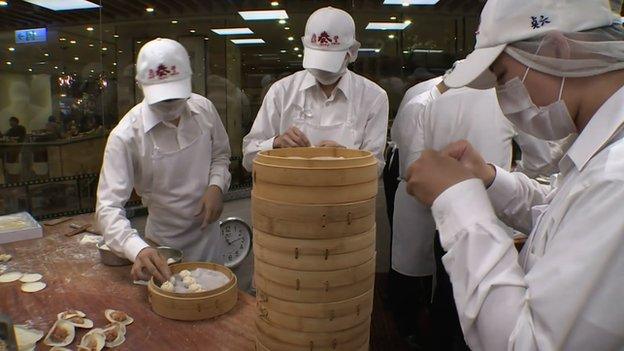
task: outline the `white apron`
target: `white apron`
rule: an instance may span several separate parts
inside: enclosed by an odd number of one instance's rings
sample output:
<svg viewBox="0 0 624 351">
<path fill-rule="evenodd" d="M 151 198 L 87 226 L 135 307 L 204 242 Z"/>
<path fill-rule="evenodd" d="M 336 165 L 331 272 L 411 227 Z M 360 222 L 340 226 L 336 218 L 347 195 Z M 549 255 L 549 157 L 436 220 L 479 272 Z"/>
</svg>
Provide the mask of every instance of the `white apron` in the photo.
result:
<svg viewBox="0 0 624 351">
<path fill-rule="evenodd" d="M 406 190 L 406 182 L 401 180 L 396 191 L 394 204 L 391 265 L 394 270 L 404 275 L 415 277 L 420 277 L 433 275 L 435 271 L 434 240 L 436 229 L 436 225 L 430 210 L 413 197 L 408 194 Z"/>
<path fill-rule="evenodd" d="M 305 93 L 301 95 L 303 100 L 298 103 L 299 113 L 294 116 L 294 123 L 297 128 L 306 135 L 312 146 L 317 146 L 323 141 L 334 141 L 341 145 L 351 149 L 359 149 L 359 145 L 356 144 L 356 137 L 354 127 L 354 115 L 353 106 L 351 99 L 347 99 L 348 108 L 345 122 L 327 126 L 318 125 L 319 119 L 315 119 L 310 105 L 310 101 L 305 98 Z"/>
<path fill-rule="evenodd" d="M 192 122 L 197 124 L 200 134 L 191 144 L 179 150 L 171 152 L 164 152 L 157 145 L 152 135 L 148 133 L 154 145 L 152 156 L 152 186 L 144 200 L 149 212 L 146 227 L 146 237 L 160 245 L 168 246 L 182 250 L 185 261 L 206 261 L 222 263 L 223 259 L 217 255 L 223 249 L 219 247 L 220 228 L 217 222 L 211 224 L 202 231 L 201 227 L 203 216 L 194 216 L 199 212 L 202 199 L 209 185 L 212 148 L 211 134 L 192 116 Z"/>
</svg>

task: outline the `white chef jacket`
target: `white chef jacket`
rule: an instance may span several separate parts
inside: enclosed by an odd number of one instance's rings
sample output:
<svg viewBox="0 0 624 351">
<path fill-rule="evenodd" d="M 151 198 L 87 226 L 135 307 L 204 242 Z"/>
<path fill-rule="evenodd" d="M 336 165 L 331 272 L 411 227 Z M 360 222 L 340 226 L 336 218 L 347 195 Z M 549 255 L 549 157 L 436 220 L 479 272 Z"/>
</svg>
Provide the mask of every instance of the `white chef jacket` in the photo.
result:
<svg viewBox="0 0 624 351">
<path fill-rule="evenodd" d="M 547 177 L 551 175 L 559 172 L 558 167 L 558 163 L 564 155 L 564 150 L 567 150 L 576 137 L 574 136 L 557 141 L 549 141 L 536 138 L 517 129 L 517 135 L 513 138 L 522 151 L 521 157 L 516 166 L 515 171 L 523 173 L 532 178 L 543 176 Z"/>
<path fill-rule="evenodd" d="M 404 108 L 406 104 L 410 102 L 413 98 L 421 94 L 430 90 L 437 85 L 443 81 L 443 76 L 439 76 L 416 84 L 408 89 L 405 93 L 397 111 L 397 118 Z"/>
<path fill-rule="evenodd" d="M 353 109 L 355 142 L 359 149 L 372 152 L 379 162 L 379 170 L 383 169 L 384 163 L 383 151 L 386 141 L 389 108 L 387 94 L 381 87 L 369 80 L 348 70 L 340 80 L 332 95 L 328 98 L 317 83 L 315 78 L 307 71 L 303 70 L 282 79 L 273 84 L 266 95 L 249 134 L 243 138 L 243 165 L 248 171 L 252 170 L 253 160 L 259 151 L 272 149 L 274 138 L 284 133 L 294 124 L 295 120 L 302 112 L 304 99 L 311 108 L 312 122 L 320 126 L 330 126 L 346 122 L 350 103 Z"/>
<path fill-rule="evenodd" d="M 402 122 L 399 146 L 401 163 L 405 170 L 418 158 L 424 149 L 441 150 L 449 144 L 458 140 L 465 139 L 469 141 L 483 154 L 485 159 L 508 170 L 511 165 L 512 148 L 511 141 L 515 134 L 514 128 L 501 112 L 493 89 L 485 91 L 466 88 L 448 90 L 442 96 L 434 86 L 430 91 L 413 98 L 406 106 L 404 114 L 412 120 L 412 125 Z M 423 205 L 406 192 L 406 185 L 403 180 L 398 187 L 395 199 L 392 250 L 392 268 L 399 273 L 410 276 L 423 276 L 432 275 L 436 269 L 433 250 L 433 241 L 435 234 L 435 224 L 429 208 Z"/>
<path fill-rule="evenodd" d="M 164 151 L 175 151 L 191 144 L 201 133 L 196 124 L 189 122 L 195 116 L 205 130 L 210 130 L 212 141 L 212 161 L 209 178 L 210 185 L 216 185 L 225 193 L 229 188 L 231 177 L 228 169 L 230 160 L 230 148 L 227 134 L 214 105 L 208 99 L 193 93 L 187 103 L 189 108 L 182 114 L 177 128 L 170 123 L 161 121 L 157 116 L 153 114 L 144 101 L 132 108 L 112 131 L 107 142 L 97 192 L 96 219 L 109 247 L 115 252 L 133 260 L 140 251 L 148 245 L 131 225 L 126 216 L 124 207 L 134 188 L 140 197 L 144 193 L 154 192 L 151 188 L 152 178 L 152 153 L 155 147 L 149 134 L 153 137 L 160 149 Z M 207 176 L 197 174 L 198 178 Z"/>
<path fill-rule="evenodd" d="M 440 232 L 442 246 L 449 252 L 442 258 L 454 287 L 454 296 L 467 344 L 476 350 L 621 350 L 624 346 L 624 217 L 620 211 L 624 202 L 624 109 L 624 87 L 599 109 L 559 163 L 560 173 L 551 191 L 522 175 L 498 169 L 494 182 L 486 192 L 481 181 L 473 179 L 462 182 L 448 189 L 433 202 L 432 211 Z M 519 256 L 512 241 L 495 219 L 497 214 L 508 223 L 534 230 Z"/>
</svg>

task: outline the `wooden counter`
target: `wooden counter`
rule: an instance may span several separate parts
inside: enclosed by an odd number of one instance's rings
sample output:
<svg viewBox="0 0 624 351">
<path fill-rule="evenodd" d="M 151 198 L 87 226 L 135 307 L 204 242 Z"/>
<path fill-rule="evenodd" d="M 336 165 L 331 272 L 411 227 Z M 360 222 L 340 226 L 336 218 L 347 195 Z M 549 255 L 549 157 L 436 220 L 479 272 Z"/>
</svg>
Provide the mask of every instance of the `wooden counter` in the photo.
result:
<svg viewBox="0 0 624 351">
<path fill-rule="evenodd" d="M 103 311 L 109 308 L 123 310 L 136 320 L 127 329 L 126 342 L 115 350 L 222 350 L 227 351 L 254 350 L 254 331 L 255 298 L 240 291 L 237 305 L 227 314 L 212 320 L 196 322 L 182 322 L 165 319 L 153 313 L 147 300 L 147 287 L 133 284 L 130 275 L 130 266 L 112 267 L 102 265 L 99 261 L 99 254 L 94 244 L 79 245 L 82 234 L 69 238 L 62 234 L 70 231 L 69 224 L 90 222 L 91 215 L 81 215 L 72 220 L 53 227 L 44 227 L 44 238 L 0 245 L 0 253 L 13 254 L 13 259 L 5 265 L 12 271 L 41 273 L 48 286 L 42 291 L 30 294 L 21 292 L 19 282 L 0 284 L 0 313 L 9 315 L 15 324 L 28 324 L 47 333 L 54 322 L 58 313 L 67 309 L 77 309 L 86 313 L 88 318 L 93 320 L 96 327 L 107 324 Z M 77 328 L 76 340 L 68 348 L 75 349 L 86 330 Z M 36 350 L 49 350 L 40 341 Z"/>
</svg>

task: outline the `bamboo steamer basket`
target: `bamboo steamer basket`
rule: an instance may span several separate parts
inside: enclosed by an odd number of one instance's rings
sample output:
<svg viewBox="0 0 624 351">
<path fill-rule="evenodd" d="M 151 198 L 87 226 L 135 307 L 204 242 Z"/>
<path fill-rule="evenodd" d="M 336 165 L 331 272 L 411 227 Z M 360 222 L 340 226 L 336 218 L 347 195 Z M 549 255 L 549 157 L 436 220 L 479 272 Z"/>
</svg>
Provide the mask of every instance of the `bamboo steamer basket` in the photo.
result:
<svg viewBox="0 0 624 351">
<path fill-rule="evenodd" d="M 270 296 L 264 291 L 258 288 L 257 291 L 257 303 L 259 307 L 284 314 L 288 314 L 294 316 L 331 320 L 332 318 L 354 314 L 358 315 L 362 315 L 367 306 L 372 306 L 373 302 L 374 290 L 370 289 L 362 294 L 355 297 L 334 302 L 318 303 L 320 302 L 310 303 L 302 303 L 283 300 L 276 297 Z"/>
<path fill-rule="evenodd" d="M 256 287 L 262 290 L 268 295 L 284 300 L 293 302 L 310 303 L 318 303 L 335 302 L 355 297 L 360 295 L 371 289 L 374 285 L 374 274 L 361 281 L 355 283 L 351 285 L 337 287 L 316 289 L 300 289 L 298 290 L 294 287 L 279 284 L 267 279 L 261 275 L 256 273 L 254 276 Z"/>
<path fill-rule="evenodd" d="M 255 349 L 257 351 L 338 351 L 342 350 L 349 351 L 369 351 L 369 338 L 359 347 L 352 345 L 357 343 L 358 340 L 354 340 L 354 342 L 346 343 L 335 348 L 331 347 L 317 346 L 312 345 L 310 346 L 306 346 L 294 345 L 282 343 L 271 338 L 266 336 L 260 337 L 266 342 L 271 345 L 271 348 L 267 347 L 262 344 L 259 339 L 256 340 Z"/>
<path fill-rule="evenodd" d="M 256 231 L 254 235 L 254 255 L 259 260 L 278 267 L 306 271 L 330 271 L 344 269 L 363 264 L 371 259 L 375 254 L 374 231 L 374 230 L 342 240 L 330 239 L 309 240 L 295 239 L 285 239 Z M 354 244 L 352 249 L 346 242 Z"/>
<path fill-rule="evenodd" d="M 297 290 L 314 289 L 323 289 L 328 290 L 337 287 L 348 286 L 366 279 L 375 273 L 375 259 L 374 255 L 368 261 L 362 264 L 344 269 L 329 271 L 301 271 L 284 268 L 271 265 L 259 259 L 255 259 L 255 272 L 259 275 L 279 284 L 296 288 Z"/>
<path fill-rule="evenodd" d="M 364 344 L 369 337 L 370 327 L 370 316 L 365 322 L 347 330 L 327 332 L 314 332 L 316 333 L 294 331 L 276 326 L 261 318 L 256 319 L 257 336 L 260 342 L 271 349 L 274 343 L 303 346 L 309 349 L 324 348 L 326 347 L 336 349 L 352 350 Z"/>
<path fill-rule="evenodd" d="M 213 318 L 228 312 L 235 306 L 238 298 L 238 292 L 237 279 L 230 269 L 222 265 L 206 262 L 187 262 L 185 263 L 175 264 L 170 266 L 172 273 L 178 273 L 183 270 L 190 270 L 198 268 L 203 268 L 221 272 L 225 274 L 230 279 L 228 283 L 219 288 L 199 293 L 182 293 L 168 292 L 163 290 L 155 283 L 153 277 L 148 284 L 148 299 L 153 311 L 157 314 L 169 319 L 191 321 Z"/>
<path fill-rule="evenodd" d="M 264 199 L 252 194 L 252 218 L 255 229 L 278 236 L 304 239 L 327 238 L 336 238 L 360 234 L 375 226 L 375 197 L 366 200 L 352 203 L 329 205 L 306 205 L 276 202 Z"/>
<path fill-rule="evenodd" d="M 261 151 L 254 160 L 253 181 L 253 192 L 254 196 L 273 201 L 297 204 L 332 204 L 358 202 L 374 198 L 377 193 L 377 161 L 371 152 L 357 150 L 330 148 L 290 148 Z M 314 157 L 343 157 L 338 159 L 326 160 L 315 160 Z"/>
</svg>

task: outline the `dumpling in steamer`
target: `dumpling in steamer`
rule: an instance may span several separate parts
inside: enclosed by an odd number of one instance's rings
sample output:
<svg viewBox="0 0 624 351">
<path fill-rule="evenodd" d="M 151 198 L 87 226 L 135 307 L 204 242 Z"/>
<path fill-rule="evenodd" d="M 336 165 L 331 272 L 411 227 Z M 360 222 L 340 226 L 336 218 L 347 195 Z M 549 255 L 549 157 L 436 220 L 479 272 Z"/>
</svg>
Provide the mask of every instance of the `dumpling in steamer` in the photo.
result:
<svg viewBox="0 0 624 351">
<path fill-rule="evenodd" d="M 187 276 L 183 278 L 183 282 L 185 286 L 190 287 L 191 285 L 196 283 L 196 279 L 190 276 Z"/>
<path fill-rule="evenodd" d="M 174 284 L 172 282 L 168 281 L 166 281 L 166 282 L 162 284 L 160 288 L 165 291 L 169 292 L 173 292 L 174 290 Z"/>
</svg>

